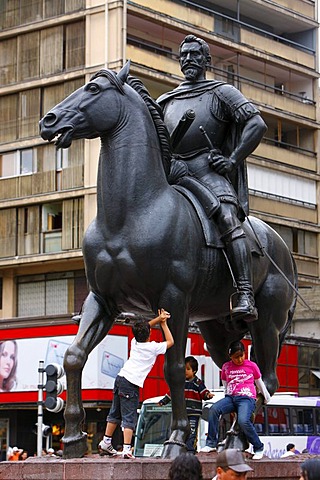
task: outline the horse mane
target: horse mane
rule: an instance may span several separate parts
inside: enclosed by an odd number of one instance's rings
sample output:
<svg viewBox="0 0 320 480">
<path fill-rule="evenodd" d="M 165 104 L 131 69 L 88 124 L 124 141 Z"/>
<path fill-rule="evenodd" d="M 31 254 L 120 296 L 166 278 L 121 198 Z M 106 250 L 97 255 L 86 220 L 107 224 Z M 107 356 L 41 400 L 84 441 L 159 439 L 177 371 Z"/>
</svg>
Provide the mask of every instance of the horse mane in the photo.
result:
<svg viewBox="0 0 320 480">
<path fill-rule="evenodd" d="M 144 101 L 149 110 L 155 126 L 158 136 L 160 142 L 160 146 L 162 154 L 162 160 L 164 169 L 167 176 L 168 176 L 170 171 L 171 155 L 170 140 L 170 136 L 163 119 L 163 115 L 161 107 L 157 103 L 151 96 L 149 92 L 141 80 L 133 76 L 129 75 L 127 78 L 127 82 L 141 97 Z"/>
<path fill-rule="evenodd" d="M 167 177 L 170 171 L 171 158 L 170 137 L 169 133 L 165 125 L 163 117 L 162 109 L 152 97 L 142 81 L 135 77 L 128 74 L 127 81 L 128 85 L 132 87 L 141 97 L 144 101 L 150 113 L 156 129 L 160 144 L 160 148 L 162 153 L 162 162 Z M 121 94 L 125 94 L 122 82 L 118 78 L 114 71 L 105 69 L 101 69 L 90 78 L 91 81 L 100 76 L 105 76 L 111 83 L 117 87 Z"/>
</svg>

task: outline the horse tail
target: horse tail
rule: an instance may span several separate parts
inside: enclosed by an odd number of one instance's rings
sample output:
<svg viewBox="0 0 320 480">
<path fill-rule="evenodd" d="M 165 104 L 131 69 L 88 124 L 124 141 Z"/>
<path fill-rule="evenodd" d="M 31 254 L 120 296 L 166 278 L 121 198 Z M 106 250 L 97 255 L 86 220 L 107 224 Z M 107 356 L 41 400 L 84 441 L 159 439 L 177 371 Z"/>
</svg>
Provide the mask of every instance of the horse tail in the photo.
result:
<svg viewBox="0 0 320 480">
<path fill-rule="evenodd" d="M 294 297 L 291 305 L 288 312 L 287 321 L 279 335 L 279 346 L 278 357 L 280 354 L 282 345 L 284 341 L 288 331 L 292 324 L 293 317 L 295 312 L 297 300 L 297 293 L 298 292 L 294 291 Z M 294 275 L 294 286 L 297 290 L 298 286 L 298 273 L 296 263 L 291 253 L 292 252 L 290 252 L 293 269 Z"/>
</svg>

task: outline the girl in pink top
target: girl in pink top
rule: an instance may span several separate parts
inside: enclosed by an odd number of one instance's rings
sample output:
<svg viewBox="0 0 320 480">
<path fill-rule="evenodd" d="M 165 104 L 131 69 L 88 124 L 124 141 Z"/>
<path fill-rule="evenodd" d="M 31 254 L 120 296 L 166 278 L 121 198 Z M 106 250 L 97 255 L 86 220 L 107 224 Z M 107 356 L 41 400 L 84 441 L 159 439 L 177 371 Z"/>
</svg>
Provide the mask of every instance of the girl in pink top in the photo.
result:
<svg viewBox="0 0 320 480">
<path fill-rule="evenodd" d="M 261 373 L 257 364 L 249 360 L 245 360 L 245 349 L 242 342 L 237 341 L 230 344 L 228 353 L 231 360 L 227 362 L 222 366 L 221 377 L 226 393 L 225 397 L 214 404 L 210 407 L 208 420 L 209 424 L 206 445 L 201 451 L 208 453 L 216 450 L 218 438 L 218 432 L 220 416 L 227 413 L 236 412 L 239 426 L 245 435 L 248 441 L 253 445 L 253 449 L 255 453 L 253 459 L 262 459 L 264 446 L 260 440 L 258 435 L 251 420 L 251 416 L 255 409 L 256 399 L 256 388 L 261 392 L 264 397 L 266 404 L 270 399 L 270 395 L 261 377 Z"/>
</svg>

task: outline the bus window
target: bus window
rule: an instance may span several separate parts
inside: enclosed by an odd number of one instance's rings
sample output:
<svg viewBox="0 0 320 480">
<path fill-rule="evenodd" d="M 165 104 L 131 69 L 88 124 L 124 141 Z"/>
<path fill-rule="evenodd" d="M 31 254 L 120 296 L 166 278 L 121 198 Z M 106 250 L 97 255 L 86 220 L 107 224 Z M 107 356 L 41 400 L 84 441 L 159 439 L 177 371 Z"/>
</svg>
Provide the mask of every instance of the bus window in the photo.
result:
<svg viewBox="0 0 320 480">
<path fill-rule="evenodd" d="M 294 434 L 314 434 L 313 417 L 313 410 L 308 408 L 292 408 L 292 416 L 293 430 Z"/>
<path fill-rule="evenodd" d="M 262 407 L 255 417 L 254 425 L 258 435 L 265 435 L 265 409 L 263 408 Z"/>
<path fill-rule="evenodd" d="M 289 409 L 287 408 L 279 407 L 267 406 L 267 415 L 268 433 L 271 435 L 283 435 L 287 434 L 290 430 L 289 415 Z"/>
<path fill-rule="evenodd" d="M 316 412 L 316 435 L 320 435 L 320 409 L 316 409 L 315 414 Z"/>
</svg>

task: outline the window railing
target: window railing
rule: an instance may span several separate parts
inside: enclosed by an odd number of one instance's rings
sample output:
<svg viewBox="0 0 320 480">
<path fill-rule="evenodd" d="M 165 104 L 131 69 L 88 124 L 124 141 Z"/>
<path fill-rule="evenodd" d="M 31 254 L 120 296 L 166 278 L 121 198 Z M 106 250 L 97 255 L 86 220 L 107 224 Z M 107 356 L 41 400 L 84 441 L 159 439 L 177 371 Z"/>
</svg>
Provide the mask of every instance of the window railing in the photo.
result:
<svg viewBox="0 0 320 480">
<path fill-rule="evenodd" d="M 265 192 L 249 188 L 249 194 L 252 195 L 278 201 L 296 205 L 301 206 L 315 210 L 317 206 L 313 203 L 307 202 L 301 200 L 293 199 L 288 197 L 282 196 L 276 194 L 270 193 Z"/>
<path fill-rule="evenodd" d="M 242 82 L 249 85 L 252 85 L 270 92 L 271 93 L 276 93 L 300 102 L 309 104 L 315 106 L 316 102 L 310 99 L 306 99 L 304 95 L 300 95 L 295 93 L 292 93 L 282 88 L 257 81 L 247 77 L 239 75 L 233 72 L 227 71 L 217 67 L 209 66 L 208 71 L 219 75 L 230 83 L 235 84 L 240 87 Z M 138 41 L 136 40 L 132 41 L 131 37 L 128 37 L 128 43 L 138 47 L 150 51 L 152 51 L 158 55 L 162 55 L 170 58 L 174 60 L 178 60 L 179 56 L 175 53 L 172 53 L 160 47 L 156 47 L 155 44 L 150 44 L 145 41 Z"/>
<path fill-rule="evenodd" d="M 279 42 L 298 49 L 303 50 L 313 55 L 316 53 L 315 49 L 308 47 L 302 44 L 272 33 L 263 29 L 259 28 L 247 23 L 229 16 L 222 14 L 200 4 L 186 0 L 177 0 L 177 3 L 185 4 L 201 11 L 205 12 L 211 16 L 215 17 L 216 16 L 234 23 L 238 27 L 243 27 L 266 37 L 268 37 L 275 41 Z M 129 1 L 128 3 L 133 3 Z"/>
<path fill-rule="evenodd" d="M 311 150 L 300 147 L 281 141 L 267 137 L 263 137 L 262 142 L 262 143 L 271 144 L 277 147 L 278 147 L 306 155 L 315 158 L 316 156 L 316 152 Z"/>
</svg>

